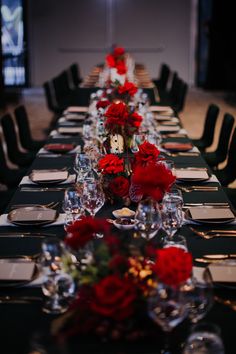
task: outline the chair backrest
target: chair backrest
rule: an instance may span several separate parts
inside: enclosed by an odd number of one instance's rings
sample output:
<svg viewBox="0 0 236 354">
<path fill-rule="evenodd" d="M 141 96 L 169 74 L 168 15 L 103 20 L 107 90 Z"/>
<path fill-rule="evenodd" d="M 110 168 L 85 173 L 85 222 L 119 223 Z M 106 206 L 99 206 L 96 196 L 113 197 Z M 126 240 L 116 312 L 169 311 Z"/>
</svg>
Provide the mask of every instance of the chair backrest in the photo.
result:
<svg viewBox="0 0 236 354">
<path fill-rule="evenodd" d="M 217 118 L 219 114 L 219 108 L 218 106 L 214 104 L 210 104 L 207 111 L 205 120 L 204 125 L 203 133 L 201 139 L 204 143 L 205 147 L 209 147 L 213 142 L 215 129 Z"/>
<path fill-rule="evenodd" d="M 5 114 L 1 119 L 2 130 L 4 135 L 5 141 L 6 142 L 8 155 L 11 161 L 15 163 L 18 155 L 20 153 L 17 142 L 18 140 L 15 128 L 14 122 L 10 114 Z"/>
<path fill-rule="evenodd" d="M 19 135 L 21 144 L 23 148 L 30 150 L 31 150 L 32 140 L 28 117 L 25 107 L 22 105 L 21 105 L 15 109 L 14 112 L 18 128 Z"/>
<path fill-rule="evenodd" d="M 236 177 L 236 128 L 235 128 L 232 136 L 229 148 L 228 155 L 227 163 L 224 169 L 223 169 L 226 176 L 227 181 L 227 184 L 229 184 L 235 181 Z"/>
<path fill-rule="evenodd" d="M 69 86 L 69 82 L 68 78 L 67 73 L 68 72 L 64 71 L 52 80 L 52 84 L 55 92 L 55 96 L 57 104 L 58 105 L 60 106 L 60 103 L 69 95 L 71 91 Z"/>
<path fill-rule="evenodd" d="M 48 81 L 43 84 L 43 85 L 46 101 L 47 105 L 49 110 L 55 113 L 57 113 L 57 108 L 56 104 L 55 93 L 53 87 L 52 82 Z"/>
<path fill-rule="evenodd" d="M 188 89 L 188 85 L 182 80 L 177 78 L 175 86 L 175 90 L 173 99 L 172 103 L 172 107 L 176 113 L 180 113 L 184 108 L 186 98 Z"/>
<path fill-rule="evenodd" d="M 74 64 L 71 64 L 67 72 L 68 73 L 69 87 L 72 89 L 77 88 L 78 86 L 82 81 L 79 65 L 76 63 L 72 63 Z"/>
<path fill-rule="evenodd" d="M 168 81 L 170 76 L 170 69 L 168 65 L 164 63 L 161 66 L 160 74 L 159 79 L 159 87 L 157 87 L 163 90 L 166 90 Z"/>
<path fill-rule="evenodd" d="M 217 147 L 216 151 L 216 155 L 218 160 L 218 164 L 222 162 L 226 159 L 231 134 L 234 123 L 234 117 L 230 114 L 226 113 L 224 116 L 221 128 Z"/>
</svg>

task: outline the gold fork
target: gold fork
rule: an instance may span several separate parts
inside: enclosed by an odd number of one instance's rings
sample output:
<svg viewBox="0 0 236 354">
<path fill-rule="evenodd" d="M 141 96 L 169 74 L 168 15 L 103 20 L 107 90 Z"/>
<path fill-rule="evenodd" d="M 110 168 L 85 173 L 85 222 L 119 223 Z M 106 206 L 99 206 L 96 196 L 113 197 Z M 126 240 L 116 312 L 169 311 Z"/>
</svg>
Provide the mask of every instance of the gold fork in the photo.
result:
<svg viewBox="0 0 236 354">
<path fill-rule="evenodd" d="M 218 189 L 218 187 L 216 186 L 187 186 L 189 187 L 179 186 L 178 184 L 177 188 L 183 191 L 189 193 L 187 192 L 198 191 L 217 191 Z"/>
<path fill-rule="evenodd" d="M 205 239 L 211 239 L 215 237 L 236 237 L 236 230 L 215 230 L 201 231 L 197 230 L 194 228 L 190 227 L 191 232 L 192 231 L 199 236 L 203 237 Z"/>
</svg>

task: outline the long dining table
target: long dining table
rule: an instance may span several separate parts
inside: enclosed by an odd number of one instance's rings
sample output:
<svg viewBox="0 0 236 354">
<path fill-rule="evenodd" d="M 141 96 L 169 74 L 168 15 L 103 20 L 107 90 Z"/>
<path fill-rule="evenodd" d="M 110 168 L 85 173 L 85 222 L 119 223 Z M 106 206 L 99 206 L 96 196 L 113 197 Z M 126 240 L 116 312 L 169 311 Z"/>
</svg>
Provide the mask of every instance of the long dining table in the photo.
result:
<svg viewBox="0 0 236 354">
<path fill-rule="evenodd" d="M 162 333 L 158 326 L 156 340 L 142 339 L 142 344 L 133 342 L 129 345 L 122 343 L 114 343 L 110 346 L 106 343 L 97 342 L 96 339 L 85 336 L 76 339 L 76 344 L 69 347 L 58 345 L 50 334 L 50 328 L 52 321 L 58 316 L 42 313 L 42 306 L 44 299 L 40 284 L 36 282 L 30 282 L 21 286 L 0 286 L 0 353 L 5 354 L 50 353 L 106 353 L 159 353 Z M 66 234 L 62 223 L 53 223 L 46 226 L 15 226 L 5 222 L 3 214 L 0 218 L 0 262 L 9 257 L 21 255 L 33 256 L 41 253 L 41 244 L 45 237 L 57 237 L 63 240 Z M 74 183 L 52 184 L 46 189 L 41 186 L 24 184 L 24 179 L 17 189 L 4 214 L 8 214 L 17 204 L 40 204 L 44 205 L 53 202 L 58 202 L 57 207 L 58 212 L 63 214 L 62 203 L 65 189 Z M 194 233 L 190 228 L 188 223 L 184 223 L 178 232 L 186 237 L 188 249 L 193 254 L 193 259 L 200 258 L 205 254 L 236 254 L 236 239 L 232 237 L 218 237 L 206 239 Z M 222 303 L 215 301 L 210 311 L 206 314 L 205 321 L 215 323 L 220 327 L 225 348 L 225 353 L 236 353 L 235 334 L 236 311 Z M 216 179 L 211 177 L 208 181 L 201 184 L 196 182 L 187 182 L 179 184 L 184 187 L 198 184 L 218 187 L 213 191 L 183 191 L 184 204 L 207 203 L 230 203 L 220 184 Z M 28 176 L 32 170 L 45 169 L 67 169 L 70 174 L 74 174 L 74 153 L 59 154 L 55 153 L 45 153 L 39 152 L 35 160 L 28 170 Z M 176 168 L 205 168 L 212 174 L 201 154 L 181 153 L 171 154 L 162 150 L 163 155 L 168 159 L 173 160 Z M 186 339 L 190 327 L 190 323 L 186 320 L 173 331 L 172 340 L 173 352 L 181 353 L 181 345 Z M 83 148 L 82 134 L 72 135 L 58 135 L 55 131 L 48 136 L 48 143 L 72 143 Z M 236 289 L 231 286 L 215 286 L 214 292 L 219 298 L 236 300 Z M 182 128 L 182 135 L 163 133 L 163 142 L 191 142 L 186 133 Z M 117 209 L 119 205 L 106 203 L 97 214 L 98 217 L 112 218 L 112 210 Z M 217 228 L 231 230 L 236 230 L 236 223 L 217 224 Z M 209 225 L 194 225 L 198 230 L 208 230 Z M 65 126 L 64 120 L 58 120 L 56 128 Z M 158 233 L 155 237 L 158 243 L 161 234 Z M 132 237 L 132 233 L 128 232 L 129 237 Z M 207 266 L 203 262 L 200 266 Z M 135 209 L 135 204 L 130 206 Z M 194 264 L 199 267 L 199 262 Z M 216 225 L 210 225 L 211 229 Z"/>
</svg>

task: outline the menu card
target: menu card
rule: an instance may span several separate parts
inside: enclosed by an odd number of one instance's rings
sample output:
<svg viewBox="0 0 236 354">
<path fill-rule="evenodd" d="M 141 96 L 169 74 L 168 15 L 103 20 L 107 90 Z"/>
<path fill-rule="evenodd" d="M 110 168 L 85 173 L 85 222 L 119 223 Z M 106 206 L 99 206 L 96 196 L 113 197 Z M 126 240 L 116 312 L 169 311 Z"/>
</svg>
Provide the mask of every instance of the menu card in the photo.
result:
<svg viewBox="0 0 236 354">
<path fill-rule="evenodd" d="M 19 208 L 11 211 L 8 215 L 8 217 L 9 221 L 14 222 L 33 222 L 31 221 L 39 222 L 43 222 L 54 221 L 56 218 L 57 211 L 49 208 L 31 207 L 22 207 L 24 208 Z"/>
<path fill-rule="evenodd" d="M 35 269 L 35 263 L 33 262 L 29 262 L 25 263 L 21 262 L 17 263 L 18 262 L 11 262 L 8 261 L 0 263 L 0 281 L 29 281 L 32 279 Z"/>
<path fill-rule="evenodd" d="M 31 181 L 35 182 L 50 181 L 56 181 L 61 180 L 63 181 L 67 179 L 68 177 L 68 171 L 61 171 L 55 170 L 57 171 L 47 170 L 33 170 L 30 176 Z"/>
<path fill-rule="evenodd" d="M 194 170 L 180 169 L 176 169 L 175 171 L 177 180 L 178 179 L 192 180 L 201 179 L 208 179 L 209 177 L 207 170 Z"/>
<path fill-rule="evenodd" d="M 81 133 L 83 132 L 83 128 L 81 127 L 61 127 L 59 128 L 58 129 L 58 133 L 63 134 L 76 134 Z"/>
<path fill-rule="evenodd" d="M 212 277 L 213 282 L 236 282 L 236 264 L 228 263 L 228 261 L 223 261 L 223 262 L 211 264 L 208 267 Z"/>
<path fill-rule="evenodd" d="M 228 208 L 221 208 L 213 207 L 212 208 L 201 206 L 203 207 L 195 207 L 189 208 L 189 211 L 191 216 L 193 220 L 223 220 L 232 219 L 235 217 L 232 211 Z"/>
</svg>

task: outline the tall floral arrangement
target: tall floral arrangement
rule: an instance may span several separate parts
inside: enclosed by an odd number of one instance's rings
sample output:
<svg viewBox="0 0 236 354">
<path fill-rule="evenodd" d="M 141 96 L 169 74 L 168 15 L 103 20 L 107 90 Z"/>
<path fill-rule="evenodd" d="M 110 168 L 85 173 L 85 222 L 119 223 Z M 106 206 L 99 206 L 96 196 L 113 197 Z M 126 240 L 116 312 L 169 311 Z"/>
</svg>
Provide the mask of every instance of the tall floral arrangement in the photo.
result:
<svg viewBox="0 0 236 354">
<path fill-rule="evenodd" d="M 121 75 L 126 74 L 127 70 L 126 64 L 125 61 L 125 51 L 123 47 L 115 47 L 111 53 L 106 56 L 106 63 L 109 68 L 114 68 L 116 69 L 118 74 Z"/>
</svg>

